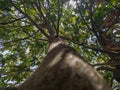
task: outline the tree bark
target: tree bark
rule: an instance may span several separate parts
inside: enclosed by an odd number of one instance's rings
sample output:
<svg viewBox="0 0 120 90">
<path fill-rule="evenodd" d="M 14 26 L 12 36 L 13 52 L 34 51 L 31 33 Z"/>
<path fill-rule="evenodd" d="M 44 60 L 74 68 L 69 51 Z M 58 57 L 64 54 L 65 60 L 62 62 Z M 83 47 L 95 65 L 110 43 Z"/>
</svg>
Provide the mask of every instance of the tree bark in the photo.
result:
<svg viewBox="0 0 120 90">
<path fill-rule="evenodd" d="M 73 48 L 67 45 L 65 45 L 61 39 L 54 39 L 56 40 L 51 40 L 50 43 L 49 51 L 45 58 L 45 59 L 41 65 L 39 67 L 33 74 L 30 78 L 27 79 L 24 83 L 17 87 L 16 86 L 16 90 L 111 90 L 109 86 L 107 85 L 103 79 L 96 70 L 83 59 Z"/>
</svg>

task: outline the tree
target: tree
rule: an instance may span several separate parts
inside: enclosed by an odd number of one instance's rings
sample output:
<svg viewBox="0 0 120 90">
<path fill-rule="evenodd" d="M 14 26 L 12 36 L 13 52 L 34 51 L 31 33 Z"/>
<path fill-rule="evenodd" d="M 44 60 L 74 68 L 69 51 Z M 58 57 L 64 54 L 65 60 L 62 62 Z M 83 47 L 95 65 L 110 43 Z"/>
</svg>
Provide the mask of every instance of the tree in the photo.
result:
<svg viewBox="0 0 120 90">
<path fill-rule="evenodd" d="M 119 28 L 120 18 L 120 9 L 119 0 L 66 0 L 16 0 L 2 0 L 0 3 L 0 14 L 1 12 L 0 20 L 1 18 L 0 25 L 0 47 L 1 51 L 0 54 L 1 60 L 0 58 L 1 71 L 0 69 L 1 83 L 0 81 L 1 88 L 8 86 L 16 86 L 17 90 L 49 90 L 47 89 L 54 90 L 110 90 L 110 89 L 105 82 L 102 77 L 103 76 L 106 81 L 109 85 L 115 89 L 119 89 L 120 75 L 119 69 L 120 69 L 120 34 Z M 25 83 L 18 84 L 23 81 Z M 97 69 L 95 71 L 94 67 Z M 32 71 L 34 73 L 31 75 Z M 26 80 L 24 79 L 29 78 Z"/>
</svg>

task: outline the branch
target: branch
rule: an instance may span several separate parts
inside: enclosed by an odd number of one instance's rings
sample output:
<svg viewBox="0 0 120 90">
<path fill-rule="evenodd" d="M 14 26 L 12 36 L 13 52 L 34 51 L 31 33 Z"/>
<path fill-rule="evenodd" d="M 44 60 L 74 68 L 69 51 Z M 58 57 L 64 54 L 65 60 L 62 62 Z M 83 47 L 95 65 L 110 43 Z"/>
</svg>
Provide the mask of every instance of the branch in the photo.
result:
<svg viewBox="0 0 120 90">
<path fill-rule="evenodd" d="M 114 68 L 107 67 L 103 67 L 102 65 L 102 67 L 98 67 L 97 70 L 104 70 L 113 72 L 114 70 Z"/>
<path fill-rule="evenodd" d="M 94 33 L 97 38 L 99 39 L 99 34 L 96 30 L 96 29 L 92 28 L 90 28 L 90 27 L 87 23 L 83 15 L 81 10 L 80 9 L 79 7 L 78 9 L 79 13 L 83 21 L 83 22 L 86 26 L 90 33 Z M 78 8 L 79 6 L 79 5 L 77 1 L 78 0 L 76 0 L 77 6 Z M 92 22 L 93 20 L 92 15 L 91 17 Z M 98 27 L 97 29 L 99 32 L 100 31 Z"/>
<path fill-rule="evenodd" d="M 40 28 L 36 22 L 26 13 L 24 12 L 13 3 L 11 2 L 14 7 L 27 18 L 28 18 L 29 22 L 30 20 L 35 27 L 36 25 L 36 28 L 38 28 L 42 34 L 46 36 L 48 39 L 49 37 L 49 35 L 45 33 L 45 31 L 41 28 Z"/>
<path fill-rule="evenodd" d="M 5 42 L 0 42 L 0 43 L 4 45 L 12 42 L 18 42 L 19 41 L 28 39 L 30 37 L 26 37 L 24 38 L 16 39 Z"/>
<path fill-rule="evenodd" d="M 58 18 L 56 31 L 57 35 L 59 34 L 59 28 L 61 16 L 61 12 L 62 13 L 60 9 L 61 7 L 60 0 L 58 0 Z"/>
<path fill-rule="evenodd" d="M 110 62 L 99 63 L 91 65 L 93 66 L 97 66 L 110 65 L 114 65 L 112 66 L 120 65 L 120 61 L 108 61 Z"/>
<path fill-rule="evenodd" d="M 113 8 L 118 9 L 120 10 L 119 6 L 120 4 L 120 3 L 118 3 L 115 5 L 112 4 L 110 0 L 109 3 Z"/>
<path fill-rule="evenodd" d="M 37 38 L 30 34 L 25 30 L 22 30 L 23 32 L 34 39 L 43 41 L 47 41 L 48 40 L 44 39 Z"/>
<path fill-rule="evenodd" d="M 27 5 L 26 0 L 21 1 L 21 3 L 23 4 L 23 9 L 24 9 L 24 11 L 26 13 L 26 5 Z M 26 5 L 25 4 L 26 4 Z"/>
<path fill-rule="evenodd" d="M 47 25 L 47 28 L 46 28 L 48 31 L 50 35 L 50 36 L 54 36 L 55 34 L 54 30 L 50 24 L 47 19 L 44 15 L 41 9 L 41 4 L 38 5 L 38 4 L 34 2 L 35 5 L 40 15 L 40 19 L 41 17 L 44 21 L 44 24 Z"/>
<path fill-rule="evenodd" d="M 59 36 L 63 39 L 65 39 L 70 41 L 74 43 L 75 44 L 79 45 L 92 50 L 103 53 L 108 54 L 120 55 L 120 53 L 119 52 L 109 51 L 105 50 L 92 47 L 86 45 L 80 42 L 76 41 L 73 40 L 67 37 L 61 36 Z"/>
<path fill-rule="evenodd" d="M 98 66 L 109 65 L 112 63 L 110 62 L 103 62 L 105 63 L 100 63 L 94 64 L 91 66 Z"/>
<path fill-rule="evenodd" d="M 49 10 L 47 10 L 49 15 L 50 15 L 50 10 L 51 12 L 50 7 L 50 1 L 49 0 L 45 0 L 47 1 L 47 7 L 48 5 L 47 9 Z"/>
<path fill-rule="evenodd" d="M 94 1 L 92 0 L 90 0 L 89 13 L 91 25 L 93 30 L 95 31 L 96 30 L 96 26 L 94 22 L 93 15 L 93 5 Z"/>
<path fill-rule="evenodd" d="M 84 17 L 80 9 L 81 8 L 78 8 L 79 12 L 80 15 L 84 23 L 90 32 L 93 31 L 94 32 L 88 25 L 84 18 Z M 79 7 L 78 2 L 76 0 L 77 6 L 78 7 Z"/>
<path fill-rule="evenodd" d="M 4 25 L 13 23 L 22 19 L 26 17 L 22 17 L 17 19 L 16 19 L 6 22 L 1 22 L 0 25 Z"/>
</svg>

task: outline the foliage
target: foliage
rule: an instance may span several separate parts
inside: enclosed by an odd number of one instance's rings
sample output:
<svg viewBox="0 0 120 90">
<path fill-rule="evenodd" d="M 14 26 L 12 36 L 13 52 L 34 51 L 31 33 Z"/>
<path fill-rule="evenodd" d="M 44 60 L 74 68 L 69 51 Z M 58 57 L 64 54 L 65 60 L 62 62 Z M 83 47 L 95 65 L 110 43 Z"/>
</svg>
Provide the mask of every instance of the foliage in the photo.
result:
<svg viewBox="0 0 120 90">
<path fill-rule="evenodd" d="M 104 37 L 108 35 L 112 36 L 112 41 L 114 38 L 114 42 L 120 44 L 120 27 L 119 23 L 120 19 L 116 20 L 115 21 L 113 17 L 115 17 L 119 16 L 118 12 L 116 10 L 120 11 L 120 1 L 118 0 L 98 0 L 102 2 L 97 2 L 97 0 L 41 0 L 1 0 L 0 3 L 0 80 L 1 78 L 0 86 L 3 87 L 19 84 L 19 83 L 27 78 L 36 68 L 42 61 L 47 52 L 48 47 L 48 43 L 46 37 L 38 27 L 40 26 L 43 28 L 43 32 L 47 34 L 48 34 L 46 26 L 47 26 L 46 21 L 53 27 L 61 38 L 65 39 L 68 44 L 73 47 L 91 64 L 95 66 L 100 70 L 100 72 L 105 78 L 108 83 L 111 83 L 112 73 L 106 70 L 106 67 L 105 69 L 99 69 L 103 66 L 103 65 L 98 66 L 94 64 L 96 64 L 109 62 L 111 58 L 112 59 L 108 51 L 112 52 L 109 48 L 105 49 L 107 41 Z M 113 82 L 113 87 L 118 86 L 117 88 L 120 88 L 118 81 L 116 86 L 116 82 L 117 81 Z M 107 21 L 111 20 L 115 23 L 114 24 L 109 22 Z M 113 66 L 109 65 L 107 65 L 111 68 L 115 68 Z M 114 32 L 114 36 L 111 35 L 111 33 L 113 34 Z M 116 11 L 115 13 L 112 12 Z M 119 50 L 117 51 L 120 51 L 120 47 Z M 103 38 L 102 40 L 100 39 Z"/>
</svg>

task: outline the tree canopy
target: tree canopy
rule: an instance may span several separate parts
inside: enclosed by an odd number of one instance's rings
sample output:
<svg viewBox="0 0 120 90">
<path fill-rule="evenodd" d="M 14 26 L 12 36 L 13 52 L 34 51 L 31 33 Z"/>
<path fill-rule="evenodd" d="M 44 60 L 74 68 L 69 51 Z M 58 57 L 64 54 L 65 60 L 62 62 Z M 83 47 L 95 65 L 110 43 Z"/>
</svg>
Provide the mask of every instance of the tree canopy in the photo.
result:
<svg viewBox="0 0 120 90">
<path fill-rule="evenodd" d="M 12 86 L 17 85 L 31 75 L 32 72 L 36 70 L 39 64 L 40 65 L 48 50 L 48 42 L 47 38 L 51 35 L 54 34 L 53 31 L 60 37 L 65 40 L 67 44 L 77 50 L 87 61 L 89 63 L 101 74 L 109 85 L 115 90 L 119 90 L 120 88 L 120 31 L 120 0 L 0 0 L 0 88 L 8 86 Z"/>
</svg>

